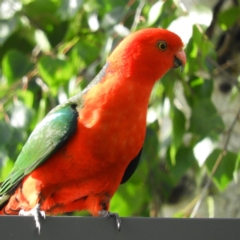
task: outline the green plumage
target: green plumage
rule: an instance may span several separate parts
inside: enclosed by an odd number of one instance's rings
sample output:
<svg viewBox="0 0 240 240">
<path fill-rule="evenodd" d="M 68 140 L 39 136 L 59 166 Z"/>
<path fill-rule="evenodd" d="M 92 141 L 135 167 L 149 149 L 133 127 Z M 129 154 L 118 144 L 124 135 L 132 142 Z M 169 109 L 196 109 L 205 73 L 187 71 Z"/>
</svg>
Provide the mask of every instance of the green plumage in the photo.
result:
<svg viewBox="0 0 240 240">
<path fill-rule="evenodd" d="M 12 170 L 5 180 L 2 184 L 0 190 L 0 205 L 3 203 L 1 195 L 7 194 L 13 190 L 18 184 L 22 179 L 25 176 L 34 170 L 38 166 L 42 163 L 60 147 L 73 135 L 76 129 L 77 125 L 77 120 L 78 114 L 75 108 L 77 106 L 69 102 L 66 104 L 60 105 L 53 109 L 38 125 L 34 130 L 28 139 L 16 161 L 14 166 Z"/>
<path fill-rule="evenodd" d="M 105 74 L 105 70 L 109 64 L 106 64 L 96 77 L 93 80 L 82 92 L 68 99 L 66 103 L 57 106 L 51 111 L 48 114 L 38 125 L 34 130 L 28 139 L 18 157 L 15 163 L 13 168 L 5 180 L 0 186 L 0 205 L 7 201 L 10 196 L 9 194 L 13 191 L 24 177 L 30 173 L 46 160 L 56 151 L 73 135 L 76 130 L 78 113 L 83 104 L 82 100 L 82 96 L 87 93 L 90 88 L 100 82 L 102 78 Z"/>
</svg>

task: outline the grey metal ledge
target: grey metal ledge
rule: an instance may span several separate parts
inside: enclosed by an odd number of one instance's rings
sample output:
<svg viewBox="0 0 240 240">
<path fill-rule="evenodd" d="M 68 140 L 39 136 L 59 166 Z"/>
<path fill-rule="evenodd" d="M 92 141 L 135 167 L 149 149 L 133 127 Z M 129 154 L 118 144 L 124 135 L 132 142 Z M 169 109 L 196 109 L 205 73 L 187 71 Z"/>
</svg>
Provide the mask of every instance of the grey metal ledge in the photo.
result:
<svg viewBox="0 0 240 240">
<path fill-rule="evenodd" d="M 76 240 L 74 239 L 99 240 L 103 239 L 106 240 L 155 240 L 202 240 L 236 240 L 240 239 L 240 219 L 177 219 L 155 218 L 121 218 L 122 221 L 120 233 L 116 228 L 115 219 L 111 218 L 77 217 L 47 217 L 46 220 L 41 219 L 41 234 L 39 235 L 32 217 L 8 216 L 0 216 L 0 240 L 35 240 Z"/>
</svg>

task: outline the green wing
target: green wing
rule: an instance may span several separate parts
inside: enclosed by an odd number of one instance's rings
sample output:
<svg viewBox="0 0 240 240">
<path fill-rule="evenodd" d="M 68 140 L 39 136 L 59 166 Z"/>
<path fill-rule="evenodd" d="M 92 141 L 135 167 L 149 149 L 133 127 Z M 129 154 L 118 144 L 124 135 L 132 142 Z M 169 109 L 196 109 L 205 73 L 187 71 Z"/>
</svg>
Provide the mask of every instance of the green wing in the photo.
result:
<svg viewBox="0 0 240 240">
<path fill-rule="evenodd" d="M 5 180 L 1 185 L 0 190 L 0 205 L 9 198 L 8 194 L 19 184 L 23 177 L 31 172 L 41 164 L 58 149 L 74 134 L 77 126 L 77 120 L 78 114 L 76 110 L 76 105 L 69 102 L 64 105 L 60 105 L 53 109 L 39 124 L 34 130 L 27 141 L 22 150 L 16 161 L 12 170 Z"/>
<path fill-rule="evenodd" d="M 95 85 L 99 83 L 105 74 L 108 64 L 106 64 L 103 68 L 90 84 L 84 90 L 84 91 L 72 97 L 64 104 L 58 106 L 51 111 L 39 124 L 34 130 L 25 144 L 21 152 L 16 161 L 12 170 L 2 184 L 0 184 L 0 207 L 9 198 L 11 193 L 17 186 L 24 176 L 30 173 L 46 160 L 57 150 L 75 133 L 77 126 L 77 122 L 78 114 L 83 104 L 83 100 L 82 96 L 87 93 L 90 88 Z"/>
</svg>

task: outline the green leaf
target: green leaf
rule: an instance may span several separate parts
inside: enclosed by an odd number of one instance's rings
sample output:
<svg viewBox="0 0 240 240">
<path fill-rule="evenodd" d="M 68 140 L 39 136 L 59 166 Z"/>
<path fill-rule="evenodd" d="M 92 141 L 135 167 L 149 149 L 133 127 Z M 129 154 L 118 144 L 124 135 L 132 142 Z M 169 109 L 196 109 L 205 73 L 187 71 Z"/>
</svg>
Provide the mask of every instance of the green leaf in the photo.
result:
<svg viewBox="0 0 240 240">
<path fill-rule="evenodd" d="M 223 157 L 213 177 L 214 182 L 221 191 L 225 190 L 228 185 L 233 179 L 236 164 L 237 156 L 238 155 L 234 153 L 229 151 Z M 205 166 L 206 166 L 209 173 L 211 172 L 217 160 L 222 153 L 222 149 L 215 149 L 207 158 L 205 162 Z"/>
<path fill-rule="evenodd" d="M 184 114 L 179 109 L 174 106 L 173 106 L 171 110 L 172 128 L 173 128 L 172 133 L 172 142 L 170 150 L 170 155 L 172 164 L 173 166 L 176 162 L 175 156 L 177 151 L 177 150 L 182 143 L 183 136 L 185 132 L 185 128 L 186 120 Z"/>
<path fill-rule="evenodd" d="M 47 102 L 45 97 L 41 98 L 41 99 L 39 103 L 39 108 L 37 113 L 36 122 L 37 123 L 38 123 L 45 117 L 46 113 L 46 108 Z"/>
<path fill-rule="evenodd" d="M 14 17 L 13 17 L 9 19 L 0 19 L 0 23 L 1 29 L 5 29 L 6 30 L 2 30 L 0 36 L 0 45 L 2 45 L 9 36 L 13 33 L 17 26 L 17 19 Z"/>
<path fill-rule="evenodd" d="M 69 22 L 67 21 L 63 22 L 61 22 L 55 23 L 54 21 L 50 28 L 49 26 L 46 30 L 46 34 L 49 41 L 52 47 L 58 46 L 58 44 L 61 44 L 65 35 L 67 32 L 69 26 Z"/>
<path fill-rule="evenodd" d="M 204 36 L 201 31 L 200 32 L 199 25 L 198 27 L 195 23 L 193 26 L 193 32 L 192 37 L 195 43 L 196 43 L 198 47 L 201 47 L 202 41 L 203 43 Z"/>
<path fill-rule="evenodd" d="M 151 159 L 153 165 L 154 164 L 158 164 L 158 158 L 159 160 L 158 154 L 160 146 L 160 144 L 158 140 L 159 124 L 157 120 L 152 123 L 150 123 L 147 127 L 145 140 L 143 148 L 142 158 L 148 161 L 148 159 Z"/>
<path fill-rule="evenodd" d="M 204 35 L 201 29 L 198 25 L 193 25 L 193 33 L 192 37 L 194 41 L 194 42 L 198 48 L 199 52 L 202 54 L 201 58 L 203 58 L 211 52 L 213 51 L 214 47 L 213 43 Z"/>
<path fill-rule="evenodd" d="M 222 30 L 226 30 L 232 26 L 236 22 L 239 17 L 240 13 L 240 8 L 238 7 L 231 7 L 224 11 L 219 13 L 218 16 L 218 21 L 219 25 L 224 29 Z"/>
<path fill-rule="evenodd" d="M 182 111 L 177 108 L 178 107 L 173 106 L 171 113 L 172 122 L 173 126 L 173 144 L 178 148 L 182 142 L 182 139 L 185 132 L 185 128 L 186 120 L 185 116 Z"/>
<path fill-rule="evenodd" d="M 72 49 L 70 55 L 73 65 L 75 68 L 76 73 L 82 68 L 86 66 L 88 66 L 95 60 L 96 60 L 98 55 L 99 55 L 101 47 L 100 49 L 99 47 L 94 40 L 95 36 L 91 37 L 89 37 L 85 40 L 87 41 L 80 40 L 82 41 L 78 41 Z"/>
<path fill-rule="evenodd" d="M 169 73 L 164 76 L 163 77 L 161 81 L 161 83 L 162 83 L 164 87 L 165 93 L 172 103 L 175 96 L 174 87 L 175 83 L 174 78 L 175 80 L 176 76 L 174 72 L 175 71 L 170 71 Z"/>
<path fill-rule="evenodd" d="M 32 92 L 28 90 L 19 90 L 18 92 L 17 90 L 17 95 L 19 99 L 23 102 L 24 102 L 24 103 L 28 108 L 32 108 L 33 106 L 34 96 Z"/>
<path fill-rule="evenodd" d="M 200 77 L 192 76 L 189 81 L 189 84 L 191 88 L 192 92 L 193 94 L 194 92 L 194 97 L 200 99 L 208 98 L 210 99 L 212 93 L 213 87 L 213 82 L 212 80 L 204 79 Z"/>
<path fill-rule="evenodd" d="M 186 65 L 184 71 L 185 72 L 190 76 L 194 74 L 198 71 L 199 67 L 198 57 L 198 46 L 195 42 L 195 41 L 192 36 L 187 45 L 185 50 L 186 54 L 188 57 Z"/>
<path fill-rule="evenodd" d="M 12 160 L 8 159 L 9 160 L 5 161 L 1 169 L 0 174 L 0 182 L 4 181 L 4 180 L 7 176 L 13 167 L 14 163 Z M 0 154 L 0 159 L 2 156 L 5 160 L 6 156 L 5 156 L 1 154 Z"/>
<path fill-rule="evenodd" d="M 193 25 L 193 33 L 191 38 L 188 44 L 186 49 L 186 53 L 188 57 L 187 65 L 186 68 L 189 73 L 194 74 L 200 70 L 209 71 L 209 62 L 207 59 L 210 57 L 214 59 L 215 59 L 216 55 L 215 48 L 214 44 L 205 36 L 198 25 Z"/>
<path fill-rule="evenodd" d="M 130 216 L 138 214 L 139 210 L 140 209 L 149 202 L 150 198 L 150 196 L 147 190 L 146 186 L 144 186 L 143 182 L 138 184 L 135 184 L 131 182 L 127 182 L 127 184 L 120 186 L 118 190 L 113 197 L 111 201 L 111 211 L 113 212 L 117 212 L 122 216 Z"/>
<path fill-rule="evenodd" d="M 177 17 L 176 13 L 177 7 L 174 2 L 173 0 L 164 1 L 164 3 L 162 9 L 162 13 L 159 22 L 161 27 L 163 28 L 167 28 Z"/>
<path fill-rule="evenodd" d="M 23 142 L 25 142 L 27 138 L 27 132 L 22 129 L 16 128 L 12 128 L 12 136 L 10 141 L 6 144 L 6 148 L 8 152 L 8 157 L 11 159 L 16 160 L 17 157 L 23 145 Z"/>
<path fill-rule="evenodd" d="M 217 139 L 220 133 L 221 132 L 222 132 L 224 128 L 224 124 L 215 107 L 211 101 L 211 100 L 207 98 L 205 99 L 201 99 L 197 100 L 193 103 L 192 110 L 192 114 L 190 120 L 190 132 L 194 133 L 200 137 L 200 139 L 205 138 L 203 137 L 209 136 L 215 139 Z"/>
<path fill-rule="evenodd" d="M 11 84 L 16 81 L 19 80 L 30 71 L 33 67 L 33 65 L 28 58 L 24 54 L 19 51 L 14 49 L 7 52 L 4 56 L 2 63 L 3 71 L 3 75 L 7 78 L 8 84 Z"/>
<path fill-rule="evenodd" d="M 58 12 L 57 11 L 59 6 L 59 1 L 49 0 L 43 0 L 45 1 L 39 0 L 33 0 L 35 1 L 31 1 L 27 4 L 24 4 L 22 10 L 30 20 L 30 21 L 35 23 L 40 29 L 50 30 L 55 22 L 58 22 L 56 18 L 57 16 L 54 14 Z"/>
<path fill-rule="evenodd" d="M 10 138 L 11 140 L 12 133 L 12 129 L 10 125 L 3 121 L 0 121 L 0 131 L 1 135 L 0 140 L 0 147 L 4 145 L 9 142 Z"/>
<path fill-rule="evenodd" d="M 10 51 L 15 49 L 16 50 L 21 50 L 21 53 L 25 54 L 25 56 L 30 56 L 32 49 L 33 51 L 34 45 L 34 40 L 32 39 L 34 36 L 33 32 L 31 31 L 26 30 L 25 28 L 18 28 L 7 38 L 2 46 L 0 46 L 0 59 L 1 61 L 6 53 L 7 55 L 8 51 Z"/>
<path fill-rule="evenodd" d="M 60 43 L 65 35 L 68 28 L 69 21 L 60 21 L 61 16 L 60 9 L 62 1 L 56 0 L 35 0 L 30 2 L 27 4 L 23 5 L 22 11 L 26 16 L 29 20 L 31 25 L 36 25 L 37 30 L 35 34 L 36 34 L 45 41 L 39 45 L 44 49 L 48 49 L 49 42 L 53 48 Z M 41 35 L 39 30 L 42 31 Z M 47 36 L 47 38 L 44 37 Z"/>
<path fill-rule="evenodd" d="M 38 63 L 38 69 L 40 74 L 44 81 L 46 81 L 48 85 L 53 86 L 54 86 L 60 83 L 60 82 L 64 82 L 69 81 L 73 74 L 73 67 L 70 61 L 64 60 L 65 59 L 54 58 L 50 56 L 44 56 L 42 57 L 41 57 Z"/>
<path fill-rule="evenodd" d="M 176 185 L 184 174 L 185 174 L 189 168 L 197 163 L 197 161 L 194 156 L 193 151 L 194 150 L 190 147 L 185 147 L 183 146 L 178 149 L 178 150 L 175 157 L 176 161 L 175 165 L 170 164 L 169 155 L 168 155 L 169 169 L 169 175 L 171 176 L 172 180 Z"/>
</svg>

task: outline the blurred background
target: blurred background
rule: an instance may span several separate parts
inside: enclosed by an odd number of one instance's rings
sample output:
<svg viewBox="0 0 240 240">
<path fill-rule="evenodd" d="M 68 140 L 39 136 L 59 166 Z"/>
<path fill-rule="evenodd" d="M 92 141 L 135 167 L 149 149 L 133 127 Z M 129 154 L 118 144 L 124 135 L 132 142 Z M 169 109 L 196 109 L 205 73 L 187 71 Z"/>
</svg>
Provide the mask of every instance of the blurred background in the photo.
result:
<svg viewBox="0 0 240 240">
<path fill-rule="evenodd" d="M 187 57 L 187 64 L 182 74 L 178 69 L 170 71 L 163 79 L 156 84 L 151 96 L 147 118 L 146 138 L 140 165 L 130 180 L 125 184 L 120 186 L 111 203 L 111 211 L 117 212 L 122 216 L 203 217 L 240 217 L 239 155 L 240 143 L 240 84 L 240 0 L 164 0 L 131 0 L 127 1 L 117 0 L 0 0 L 0 183 L 6 177 L 29 135 L 34 128 L 52 108 L 85 88 L 103 66 L 108 56 L 117 44 L 130 33 L 143 28 L 155 27 L 166 28 L 175 32 L 184 40 Z"/>
</svg>

